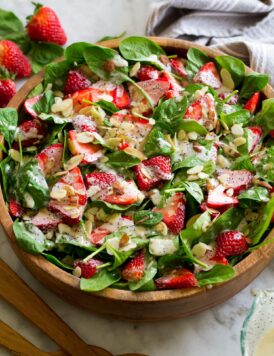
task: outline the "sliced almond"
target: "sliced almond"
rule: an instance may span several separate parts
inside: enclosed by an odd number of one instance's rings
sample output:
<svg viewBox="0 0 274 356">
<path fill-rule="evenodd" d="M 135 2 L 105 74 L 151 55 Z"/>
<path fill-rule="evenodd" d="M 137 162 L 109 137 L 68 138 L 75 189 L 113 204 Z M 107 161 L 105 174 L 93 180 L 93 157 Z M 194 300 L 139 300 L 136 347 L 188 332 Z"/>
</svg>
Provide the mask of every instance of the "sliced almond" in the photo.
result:
<svg viewBox="0 0 274 356">
<path fill-rule="evenodd" d="M 76 266 L 72 272 L 72 274 L 76 277 L 80 278 L 81 276 L 81 268 L 78 266 Z"/>
<path fill-rule="evenodd" d="M 141 66 L 140 62 L 136 62 L 131 69 L 129 73 L 130 77 L 132 77 L 136 75 L 139 70 Z"/>
<path fill-rule="evenodd" d="M 53 188 L 50 194 L 50 197 L 53 199 L 60 200 L 64 199 L 67 195 L 67 191 L 65 189 Z"/>
<path fill-rule="evenodd" d="M 93 222 L 90 220 L 86 220 L 85 224 L 85 228 L 87 233 L 87 236 L 91 236 L 90 235 L 93 229 Z"/>
<path fill-rule="evenodd" d="M 114 148 L 118 147 L 122 140 L 122 138 L 110 138 L 105 140 L 106 145 L 107 145 L 112 148 Z"/>
<path fill-rule="evenodd" d="M 67 161 L 64 165 L 65 170 L 69 171 L 70 170 L 78 166 L 79 166 L 79 165 L 82 161 L 84 157 L 84 155 L 82 154 L 74 156 L 72 158 Z"/>
<path fill-rule="evenodd" d="M 242 137 L 238 137 L 234 139 L 233 142 L 236 146 L 237 147 L 245 144 L 246 142 L 246 138 Z"/>
<path fill-rule="evenodd" d="M 224 68 L 222 68 L 220 72 L 220 73 L 222 80 L 224 86 L 229 89 L 232 90 L 235 88 L 235 85 L 231 75 L 229 71 Z"/>
<path fill-rule="evenodd" d="M 14 161 L 19 162 L 21 161 L 20 152 L 14 149 L 10 149 L 9 151 L 9 155 Z"/>
<path fill-rule="evenodd" d="M 187 174 L 191 175 L 194 174 L 198 174 L 198 173 L 202 172 L 203 169 L 203 165 L 198 165 L 196 166 L 191 168 L 187 170 Z"/>
<path fill-rule="evenodd" d="M 146 156 L 140 151 L 136 149 L 131 147 L 127 147 L 124 151 L 126 153 L 130 155 L 138 158 L 142 161 L 146 159 Z"/>
<path fill-rule="evenodd" d="M 189 175 L 187 179 L 189 181 L 194 181 L 199 179 L 198 175 L 194 174 L 190 175 Z"/>
<path fill-rule="evenodd" d="M 231 197 L 234 195 L 234 189 L 233 188 L 229 188 L 226 192 L 227 195 Z"/>
<path fill-rule="evenodd" d="M 162 222 L 158 223 L 158 224 L 154 226 L 154 229 L 161 234 L 165 236 L 168 234 L 168 230 L 167 225 L 163 222 Z"/>
<path fill-rule="evenodd" d="M 199 178 L 201 179 L 205 179 L 209 177 L 209 174 L 203 172 L 199 172 L 198 175 Z"/>
<path fill-rule="evenodd" d="M 229 168 L 231 165 L 230 161 L 222 155 L 218 155 L 217 158 L 217 162 L 220 166 L 222 168 Z"/>
<path fill-rule="evenodd" d="M 234 124 L 231 128 L 231 132 L 234 136 L 239 137 L 243 136 L 244 135 L 244 131 L 241 125 L 237 124 Z"/>
<path fill-rule="evenodd" d="M 68 193 L 65 195 L 70 196 L 74 196 L 76 192 L 74 188 L 70 185 L 66 184 L 65 184 L 61 187 Z"/>
<path fill-rule="evenodd" d="M 189 132 L 187 135 L 189 139 L 189 140 L 193 140 L 193 141 L 197 140 L 198 136 L 197 132 Z"/>
<path fill-rule="evenodd" d="M 81 133 L 77 133 L 76 138 L 77 142 L 82 143 L 89 143 L 93 141 L 94 139 L 94 135 L 90 132 L 79 132 Z"/>
</svg>

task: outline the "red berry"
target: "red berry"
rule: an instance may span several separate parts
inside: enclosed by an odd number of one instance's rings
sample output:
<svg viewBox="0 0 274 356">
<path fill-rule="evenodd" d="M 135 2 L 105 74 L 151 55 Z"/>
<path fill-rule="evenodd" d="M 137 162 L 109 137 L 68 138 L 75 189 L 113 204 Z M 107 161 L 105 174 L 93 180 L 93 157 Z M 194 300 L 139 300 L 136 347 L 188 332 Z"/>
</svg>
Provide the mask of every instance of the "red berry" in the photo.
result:
<svg viewBox="0 0 274 356">
<path fill-rule="evenodd" d="M 141 280 L 144 274 L 145 268 L 145 260 L 144 251 L 142 250 L 133 258 L 124 265 L 122 269 L 122 278 L 128 281 L 137 281 Z"/>
<path fill-rule="evenodd" d="M 248 149 L 249 153 L 252 153 L 255 149 L 257 145 L 260 141 L 263 135 L 263 131 L 260 126 L 253 126 L 247 128 L 249 132 L 249 137 L 248 144 L 249 142 Z"/>
<path fill-rule="evenodd" d="M 184 268 L 179 268 L 174 270 L 168 274 L 161 277 L 155 280 L 155 283 L 158 289 L 172 289 L 187 288 L 194 287 L 198 286 L 198 282 L 192 272 Z"/>
<path fill-rule="evenodd" d="M 201 67 L 198 72 L 193 79 L 194 82 L 196 82 L 204 84 L 212 87 L 216 89 L 220 88 L 222 84 L 220 79 L 219 74 L 214 63 L 215 62 L 208 62 Z"/>
<path fill-rule="evenodd" d="M 216 256 L 231 256 L 238 255 L 243 253 L 248 249 L 248 245 L 247 238 L 240 231 L 234 230 L 230 230 L 232 231 L 225 231 L 223 232 L 217 237 Z"/>
<path fill-rule="evenodd" d="M 77 91 L 81 90 L 86 89 L 89 87 L 90 87 L 91 83 L 87 77 L 81 72 L 77 70 L 70 70 L 67 77 L 66 82 L 64 89 L 64 93 L 67 94 L 71 94 Z"/>
<path fill-rule="evenodd" d="M 97 270 L 97 267 L 104 263 L 103 262 L 97 259 L 91 259 L 85 262 L 83 261 L 78 261 L 74 263 L 74 268 L 79 267 L 81 270 L 81 277 L 88 279 L 93 277 Z"/>
<path fill-rule="evenodd" d="M 14 82 L 12 80 L 8 79 L 0 79 L 0 108 L 6 107 L 9 102 L 16 92 L 16 86 Z"/>
<path fill-rule="evenodd" d="M 28 77 L 32 71 L 31 66 L 27 58 L 23 53 L 19 47 L 13 42 L 8 40 L 0 40 L 0 65 L 7 69 L 9 72 L 15 74 L 19 78 Z"/>
<path fill-rule="evenodd" d="M 21 205 L 20 203 L 13 199 L 9 201 L 9 211 L 12 216 L 12 217 L 17 218 L 22 217 L 23 213 L 24 213 L 24 209 Z"/>
<path fill-rule="evenodd" d="M 56 14 L 50 7 L 41 6 L 36 8 L 36 10 L 34 14 L 27 25 L 27 29 L 29 36 L 32 40 L 37 41 L 49 42 L 54 43 L 58 45 L 63 45 L 66 43 L 67 39 L 66 35 Z"/>
<path fill-rule="evenodd" d="M 259 105 L 260 99 L 260 92 L 255 92 L 249 99 L 244 106 L 244 110 L 245 109 L 251 112 L 252 114 L 255 113 L 255 112 Z"/>
<path fill-rule="evenodd" d="M 170 63 L 172 68 L 175 73 L 176 74 L 183 77 L 187 77 L 187 72 L 185 67 L 181 59 L 179 58 L 174 58 L 170 60 Z"/>
<path fill-rule="evenodd" d="M 57 172 L 61 171 L 62 166 L 63 144 L 59 143 L 57 143 L 49 146 L 42 150 L 36 157 L 38 161 L 40 168 L 46 176 L 47 175 L 52 175 Z"/>
<path fill-rule="evenodd" d="M 159 75 L 159 71 L 155 68 L 151 66 L 147 65 L 143 65 L 138 71 L 137 73 L 137 77 L 140 81 L 144 81 L 152 79 L 158 79 Z"/>
<path fill-rule="evenodd" d="M 62 219 L 60 218 L 55 214 L 46 209 L 41 209 L 29 222 L 36 226 L 40 229 L 44 231 L 46 231 L 52 229 L 56 229 L 58 226 L 62 221 Z"/>
</svg>

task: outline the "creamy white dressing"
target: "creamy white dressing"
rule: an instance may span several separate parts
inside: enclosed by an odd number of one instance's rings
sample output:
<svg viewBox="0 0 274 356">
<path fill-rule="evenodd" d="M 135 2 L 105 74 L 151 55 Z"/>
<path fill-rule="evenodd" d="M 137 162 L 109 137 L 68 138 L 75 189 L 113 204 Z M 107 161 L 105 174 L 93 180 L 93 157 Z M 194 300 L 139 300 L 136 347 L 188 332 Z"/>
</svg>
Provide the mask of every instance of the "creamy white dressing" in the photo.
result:
<svg viewBox="0 0 274 356">
<path fill-rule="evenodd" d="M 260 339 L 259 339 L 255 348 L 254 355 L 252 356 L 273 356 L 274 354 L 274 328 L 265 333 Z"/>
</svg>

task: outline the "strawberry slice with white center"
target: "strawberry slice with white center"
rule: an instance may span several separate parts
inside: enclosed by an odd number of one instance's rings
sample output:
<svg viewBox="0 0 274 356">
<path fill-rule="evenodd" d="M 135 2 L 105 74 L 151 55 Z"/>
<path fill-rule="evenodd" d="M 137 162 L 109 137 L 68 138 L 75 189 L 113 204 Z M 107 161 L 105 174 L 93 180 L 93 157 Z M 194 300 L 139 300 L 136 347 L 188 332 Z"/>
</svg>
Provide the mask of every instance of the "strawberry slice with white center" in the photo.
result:
<svg viewBox="0 0 274 356">
<path fill-rule="evenodd" d="M 17 134 L 15 140 L 15 144 L 16 148 L 18 146 L 17 142 L 19 141 L 19 136 L 23 147 L 28 147 L 37 144 L 41 143 L 40 142 L 44 137 L 46 133 L 45 127 L 44 126 L 40 121 L 33 119 L 29 120 L 27 120 L 21 123 L 18 127 Z"/>
<path fill-rule="evenodd" d="M 94 172 L 96 173 L 91 173 L 86 176 L 87 185 L 88 189 L 88 196 L 93 200 L 101 200 L 112 204 L 125 205 L 129 205 L 138 202 L 142 201 L 144 197 L 142 193 L 138 189 L 133 181 L 126 181 L 121 177 L 111 173 L 101 172 Z"/>
<path fill-rule="evenodd" d="M 167 226 L 170 231 L 174 234 L 179 234 L 179 232 L 183 229 L 184 225 L 185 217 L 185 197 L 183 193 L 179 192 L 174 194 L 167 200 L 164 208 L 154 208 L 153 211 L 158 212 L 159 212 L 163 215 L 163 219 L 162 220 Z"/>
<path fill-rule="evenodd" d="M 38 118 L 38 116 L 36 112 L 33 108 L 33 107 L 42 97 L 42 95 L 40 95 L 27 99 L 24 103 L 24 109 L 28 115 L 29 114 L 33 119 Z"/>
<path fill-rule="evenodd" d="M 143 250 L 139 251 L 135 257 L 134 257 L 124 265 L 123 265 L 121 273 L 123 279 L 124 279 L 130 282 L 136 282 L 142 279 L 144 275 L 145 271 L 145 255 Z"/>
<path fill-rule="evenodd" d="M 190 105 L 187 109 L 184 116 L 185 119 L 189 119 L 197 121 L 197 122 L 206 127 L 210 131 L 214 129 L 216 125 L 217 120 L 218 120 L 215 108 L 215 104 L 213 96 L 210 94 L 205 94 L 205 95 L 201 97 Z"/>
<path fill-rule="evenodd" d="M 113 96 L 113 102 L 119 109 L 123 109 L 129 107 L 131 101 L 130 100 L 129 94 L 127 92 L 124 86 L 122 85 L 118 85 L 114 91 Z"/>
<path fill-rule="evenodd" d="M 65 202 L 56 200 L 51 200 L 48 205 L 48 210 L 58 215 L 61 219 L 63 223 L 70 225 L 74 225 L 78 223 L 79 223 L 83 216 L 84 210 L 85 207 L 81 205 L 73 204 L 69 202 Z"/>
<path fill-rule="evenodd" d="M 70 152 L 74 155 L 78 155 L 82 154 L 83 155 L 82 164 L 89 164 L 97 162 L 102 156 L 102 153 L 101 146 L 97 144 L 89 143 L 83 143 L 78 141 L 77 136 L 77 131 L 75 130 L 70 130 L 68 133 L 68 146 L 70 150 Z"/>
<path fill-rule="evenodd" d="M 42 150 L 36 157 L 38 161 L 40 169 L 43 171 L 44 175 L 52 175 L 60 171 L 61 171 L 62 163 L 63 148 L 63 144 L 59 143 L 57 143 L 49 146 Z"/>
<path fill-rule="evenodd" d="M 155 280 L 155 283 L 158 289 L 164 290 L 169 289 L 174 289 L 187 288 L 196 287 L 198 286 L 198 282 L 194 274 L 190 271 L 184 268 L 178 268 L 173 270 L 167 274 Z"/>
<path fill-rule="evenodd" d="M 140 190 L 147 191 L 158 185 L 161 181 L 166 180 L 170 180 L 172 176 L 171 169 L 171 165 L 170 158 L 165 156 L 157 156 L 152 158 L 142 161 L 139 165 L 134 167 L 135 174 L 138 186 Z"/>
<path fill-rule="evenodd" d="M 77 203 L 80 205 L 85 205 L 87 201 L 87 194 L 86 189 L 80 169 L 76 167 L 71 170 L 59 180 L 56 184 L 59 184 L 63 189 L 65 185 L 66 186 L 69 186 L 73 188 L 75 196 L 77 197 Z M 74 196 L 72 190 L 71 192 L 72 195 L 67 194 L 68 199 L 71 195 L 72 198 Z"/>
<path fill-rule="evenodd" d="M 209 190 L 207 199 L 206 204 L 207 207 L 215 209 L 222 211 L 224 211 L 229 208 L 237 206 L 239 202 L 237 198 L 238 197 L 230 196 L 225 192 L 226 188 L 222 185 L 219 185 L 213 189 Z"/>
<path fill-rule="evenodd" d="M 140 81 L 144 81 L 152 79 L 158 79 L 159 75 L 159 71 L 154 67 L 147 65 L 142 65 L 140 69 L 138 71 L 136 76 Z"/>
<path fill-rule="evenodd" d="M 243 107 L 245 109 L 249 111 L 253 114 L 255 113 L 260 103 L 260 96 L 261 96 L 260 92 L 255 92 L 249 99 Z"/>
<path fill-rule="evenodd" d="M 170 61 L 171 67 L 175 74 L 180 75 L 178 76 L 184 77 L 184 78 L 188 76 L 188 74 L 184 65 L 182 59 L 178 58 L 172 58 Z"/>
<path fill-rule="evenodd" d="M 216 89 L 220 88 L 222 84 L 220 78 L 219 74 L 214 63 L 215 62 L 208 62 L 201 67 L 195 76 L 194 75 L 193 81 L 197 83 L 201 83 L 212 87 Z"/>
<path fill-rule="evenodd" d="M 233 189 L 233 195 L 236 195 L 240 193 L 240 191 L 248 189 L 251 186 L 252 180 L 254 176 L 250 171 L 246 170 L 237 170 L 221 169 L 217 171 L 217 175 L 219 180 L 225 188 L 225 189 L 229 189 L 229 188 Z"/>
<path fill-rule="evenodd" d="M 252 127 L 248 127 L 248 152 L 251 153 L 255 150 L 256 146 L 258 145 L 262 138 L 263 134 L 262 128 L 258 126 L 254 126 Z"/>
<path fill-rule="evenodd" d="M 60 224 L 62 221 L 62 219 L 45 208 L 44 208 L 40 210 L 37 215 L 36 215 L 30 220 L 30 224 L 31 223 L 43 231 L 46 231 L 52 229 L 56 229 L 59 223 Z"/>
<path fill-rule="evenodd" d="M 72 124 L 74 128 L 78 133 L 83 132 L 96 132 L 97 130 L 96 124 L 91 118 L 84 115 L 78 115 L 73 119 Z"/>
</svg>

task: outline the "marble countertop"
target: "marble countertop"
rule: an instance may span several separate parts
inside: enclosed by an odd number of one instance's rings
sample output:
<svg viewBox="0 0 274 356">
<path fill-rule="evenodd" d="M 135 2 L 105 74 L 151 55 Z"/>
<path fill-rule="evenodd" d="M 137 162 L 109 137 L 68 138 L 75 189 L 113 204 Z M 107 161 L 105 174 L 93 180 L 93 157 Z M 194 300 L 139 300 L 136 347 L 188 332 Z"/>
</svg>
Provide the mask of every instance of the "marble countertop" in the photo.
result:
<svg viewBox="0 0 274 356">
<path fill-rule="evenodd" d="M 240 356 L 240 332 L 243 321 L 253 299 L 251 291 L 255 288 L 273 288 L 274 262 L 250 285 L 236 296 L 225 303 L 202 313 L 179 320 L 154 323 L 132 323 L 110 319 L 93 315 L 86 311 L 70 305 L 60 299 L 40 285 L 21 264 L 11 249 L 1 228 L 0 233 L 0 256 L 87 342 L 101 346 L 116 354 L 130 352 L 138 352 L 153 356 L 176 356 L 180 355 L 197 356 L 204 355 L 215 356 Z M 126 30 L 128 34 L 144 34 L 145 24 L 150 6 L 155 0 L 58 0 L 44 0 L 43 3 L 53 7 L 59 15 L 69 39 L 69 43 L 77 41 L 95 41 L 105 35 L 118 34 Z M 43 350 L 54 351 L 57 347 L 47 337 L 6 303 L 0 299 L 0 319 L 7 323 Z M 29 0 L 0 0 L 0 8 L 14 10 L 18 16 L 23 19 L 33 10 Z M 0 356 L 9 354 L 0 347 Z"/>
</svg>

